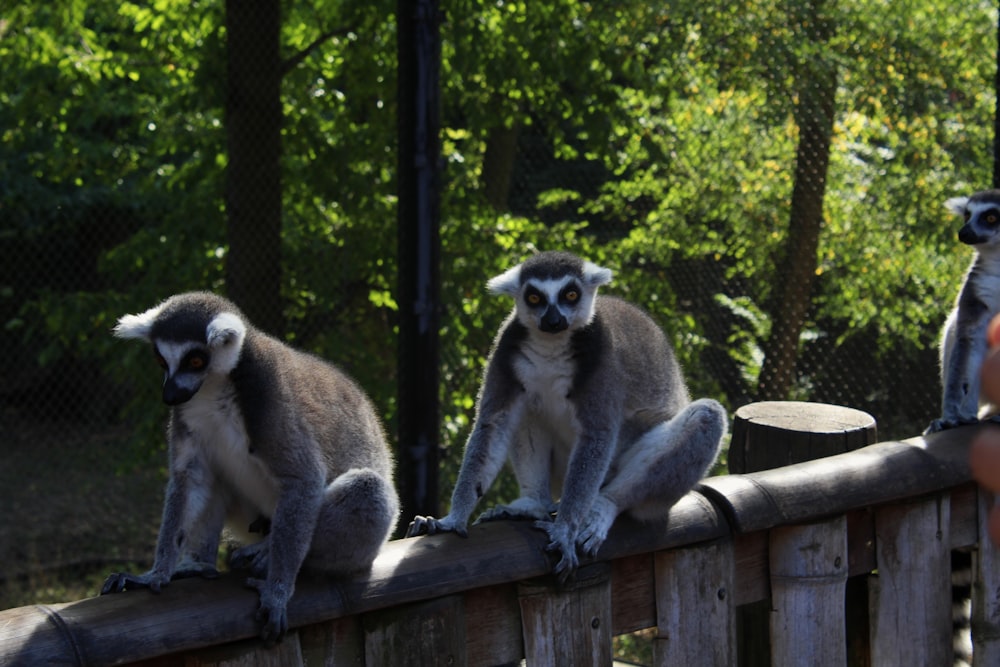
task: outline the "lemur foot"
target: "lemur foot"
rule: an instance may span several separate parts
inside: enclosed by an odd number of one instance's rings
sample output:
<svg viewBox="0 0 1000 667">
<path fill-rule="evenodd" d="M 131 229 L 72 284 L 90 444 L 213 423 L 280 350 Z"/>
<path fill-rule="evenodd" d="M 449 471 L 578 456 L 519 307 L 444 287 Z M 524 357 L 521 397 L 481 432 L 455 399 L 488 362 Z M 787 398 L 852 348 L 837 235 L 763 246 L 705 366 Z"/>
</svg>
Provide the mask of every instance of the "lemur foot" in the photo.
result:
<svg viewBox="0 0 1000 667">
<path fill-rule="evenodd" d="M 112 593 L 118 593 L 139 588 L 146 588 L 155 593 L 159 593 L 162 587 L 170 583 L 171 577 L 163 573 L 151 571 L 139 575 L 123 572 L 110 574 L 101 587 L 100 596 Z"/>
<path fill-rule="evenodd" d="M 576 539 L 581 551 L 589 556 L 594 556 L 607 537 L 608 533 L 618 514 L 618 508 L 609 500 L 603 496 L 598 496 L 595 500 L 585 521 Z"/>
<path fill-rule="evenodd" d="M 934 419 L 924 431 L 924 435 L 962 426 L 975 424 L 979 422 L 978 418 L 974 417 L 970 418 L 942 418 Z"/>
<path fill-rule="evenodd" d="M 441 519 L 430 516 L 423 516 L 417 515 L 411 522 L 407 530 L 406 537 L 414 537 L 424 535 L 433 535 L 438 533 L 453 532 L 462 537 L 468 537 L 468 532 L 465 522 L 460 522 L 449 515 Z"/>
<path fill-rule="evenodd" d="M 262 578 L 266 576 L 268 566 L 269 552 L 268 546 L 266 542 L 258 542 L 238 548 L 231 554 L 229 562 L 232 569 L 249 571 L 253 576 Z"/>
<path fill-rule="evenodd" d="M 577 539 L 566 524 L 556 521 L 549 521 L 543 520 L 534 522 L 534 527 L 545 532 L 551 541 L 545 547 L 545 551 L 554 552 L 560 554 L 560 559 L 553 569 L 553 573 L 557 576 L 561 583 L 565 583 L 575 572 L 579 564 L 576 548 Z"/>
<path fill-rule="evenodd" d="M 272 645 L 282 641 L 288 629 L 287 608 L 287 601 L 290 596 L 283 588 L 264 579 L 251 577 L 246 580 L 246 585 L 257 590 L 260 597 L 259 606 L 254 619 L 261 624 L 260 637 L 266 645 Z"/>
</svg>

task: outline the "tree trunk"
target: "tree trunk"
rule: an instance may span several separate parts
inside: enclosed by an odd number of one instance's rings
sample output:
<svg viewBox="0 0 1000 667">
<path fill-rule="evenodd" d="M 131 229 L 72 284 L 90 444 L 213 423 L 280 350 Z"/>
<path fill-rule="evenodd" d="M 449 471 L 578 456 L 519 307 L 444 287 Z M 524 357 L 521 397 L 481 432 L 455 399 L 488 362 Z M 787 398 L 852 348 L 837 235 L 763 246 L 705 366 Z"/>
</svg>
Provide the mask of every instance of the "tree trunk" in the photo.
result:
<svg viewBox="0 0 1000 667">
<path fill-rule="evenodd" d="M 516 123 L 511 127 L 501 126 L 491 129 L 487 138 L 482 175 L 483 188 L 487 202 L 498 212 L 505 212 L 510 210 L 509 198 L 511 189 L 514 164 L 517 154 L 519 127 Z"/>
<path fill-rule="evenodd" d="M 282 192 L 280 160 L 282 115 L 280 92 L 282 65 L 280 54 L 280 0 L 257 0 L 253 2 L 226 0 L 226 20 L 228 64 L 227 77 L 226 122 L 228 153 L 225 193 L 229 250 L 226 260 L 227 292 L 255 325 L 275 335 L 284 334 L 283 314 L 280 294 L 281 270 Z"/>
<path fill-rule="evenodd" d="M 787 398 L 793 383 L 800 338 L 811 302 L 811 293 L 817 267 L 817 250 L 822 226 L 823 205 L 833 129 L 837 80 L 837 68 L 831 57 L 823 52 L 823 47 L 833 35 L 832 23 L 822 17 L 822 0 L 803 7 L 803 23 L 809 26 L 811 41 L 815 46 L 811 60 L 801 64 L 796 75 L 797 98 L 794 113 L 799 132 L 788 235 L 783 260 L 779 264 L 776 282 L 779 286 L 771 301 L 771 331 L 764 347 L 764 361 L 758 385 L 758 400 L 779 400 Z"/>
</svg>

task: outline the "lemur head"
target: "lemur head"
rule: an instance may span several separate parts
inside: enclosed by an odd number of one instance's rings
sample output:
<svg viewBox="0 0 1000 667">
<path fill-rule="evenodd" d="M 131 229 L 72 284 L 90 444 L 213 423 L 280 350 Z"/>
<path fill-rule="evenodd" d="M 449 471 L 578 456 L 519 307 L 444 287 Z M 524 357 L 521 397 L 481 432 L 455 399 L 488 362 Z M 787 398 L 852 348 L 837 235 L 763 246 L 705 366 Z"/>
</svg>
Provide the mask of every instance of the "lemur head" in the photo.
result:
<svg viewBox="0 0 1000 667">
<path fill-rule="evenodd" d="M 969 197 L 959 197 L 950 199 L 945 202 L 945 206 L 953 213 L 964 217 L 965 223 L 959 231 L 959 239 L 964 243 L 977 246 L 1000 246 L 1000 190 L 989 190 L 976 193 Z"/>
<path fill-rule="evenodd" d="M 120 318 L 113 332 L 117 337 L 125 339 L 141 339 L 151 342 L 156 360 L 164 371 L 163 400 L 168 405 L 179 405 L 191 399 L 210 376 L 226 376 L 237 366 L 248 328 L 242 315 L 235 305 L 219 296 L 205 292 L 192 292 L 173 296 L 159 305 L 140 314 L 126 315 Z"/>
<path fill-rule="evenodd" d="M 554 334 L 583 327 L 591 322 L 594 312 L 594 300 L 599 287 L 610 282 L 612 275 L 611 271 L 566 252 L 544 252 L 533 256 L 521 264 L 488 281 L 487 287 L 493 294 L 506 294 L 515 298 L 517 317 L 528 329 Z"/>
</svg>

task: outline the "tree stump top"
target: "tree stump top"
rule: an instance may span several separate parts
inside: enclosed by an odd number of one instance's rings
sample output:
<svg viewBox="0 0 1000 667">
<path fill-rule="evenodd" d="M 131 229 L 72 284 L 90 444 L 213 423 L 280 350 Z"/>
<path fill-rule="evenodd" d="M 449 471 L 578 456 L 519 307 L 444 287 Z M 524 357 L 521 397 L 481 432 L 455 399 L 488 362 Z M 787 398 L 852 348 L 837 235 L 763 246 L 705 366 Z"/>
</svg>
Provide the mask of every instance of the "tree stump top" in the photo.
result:
<svg viewBox="0 0 1000 667">
<path fill-rule="evenodd" d="M 749 404 L 738 409 L 734 417 L 728 467 L 732 473 L 748 473 L 802 462 L 854 450 L 877 442 L 876 420 L 870 414 L 856 409 L 828 404 L 788 401 L 769 401 Z"/>
</svg>

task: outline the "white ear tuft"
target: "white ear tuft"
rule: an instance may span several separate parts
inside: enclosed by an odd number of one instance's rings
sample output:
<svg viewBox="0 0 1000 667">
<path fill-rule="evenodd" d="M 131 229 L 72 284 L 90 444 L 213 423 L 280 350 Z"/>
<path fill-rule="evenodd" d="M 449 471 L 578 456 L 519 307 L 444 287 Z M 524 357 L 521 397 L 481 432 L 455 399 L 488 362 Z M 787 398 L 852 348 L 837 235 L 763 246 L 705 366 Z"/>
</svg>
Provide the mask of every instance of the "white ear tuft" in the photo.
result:
<svg viewBox="0 0 1000 667">
<path fill-rule="evenodd" d="M 140 339 L 148 341 L 150 340 L 149 334 L 153 324 L 162 309 L 162 305 L 150 309 L 140 314 L 128 314 L 121 317 L 113 329 L 113 335 L 119 338 L 126 339 Z"/>
<path fill-rule="evenodd" d="M 208 325 L 206 331 L 206 340 L 209 347 L 213 349 L 217 349 L 236 341 L 238 350 L 241 346 L 246 333 L 246 327 L 243 321 L 234 314 L 225 312 L 216 316 Z"/>
<path fill-rule="evenodd" d="M 246 324 L 236 314 L 224 312 L 216 316 L 208 325 L 206 329 L 206 340 L 209 347 L 212 351 L 212 369 L 214 373 L 223 374 L 228 374 L 236 367 L 239 361 L 247 330 Z"/>
<path fill-rule="evenodd" d="M 583 274 L 584 282 L 589 286 L 596 287 L 610 283 L 613 275 L 611 270 L 597 265 L 585 260 L 583 268 Z"/>
<path fill-rule="evenodd" d="M 946 200 L 944 206 L 952 213 L 958 215 L 963 215 L 966 210 L 969 199 L 970 198 L 962 196 L 964 197 L 957 197 Z"/>
<path fill-rule="evenodd" d="M 511 296 L 516 297 L 520 288 L 520 277 L 521 265 L 518 265 L 491 279 L 487 283 L 487 288 L 490 293 L 495 294 L 505 294 Z"/>
</svg>

